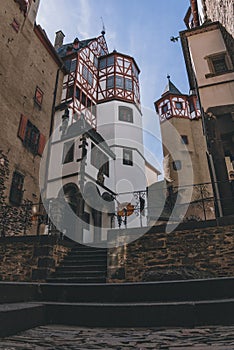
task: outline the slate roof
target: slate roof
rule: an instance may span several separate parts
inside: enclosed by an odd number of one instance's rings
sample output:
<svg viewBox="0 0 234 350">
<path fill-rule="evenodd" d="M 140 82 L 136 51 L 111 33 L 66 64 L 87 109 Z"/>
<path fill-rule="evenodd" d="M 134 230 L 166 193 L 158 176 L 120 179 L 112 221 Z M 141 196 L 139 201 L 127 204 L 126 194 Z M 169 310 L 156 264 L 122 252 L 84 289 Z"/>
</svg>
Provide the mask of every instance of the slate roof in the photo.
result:
<svg viewBox="0 0 234 350">
<path fill-rule="evenodd" d="M 79 41 L 79 45 L 78 48 L 74 48 L 73 46 L 73 42 L 71 43 L 65 44 L 58 48 L 57 51 L 58 54 L 61 58 L 66 56 L 67 50 L 68 47 L 72 48 L 71 52 L 77 52 L 81 49 L 87 46 L 90 42 L 94 40 L 96 38 L 90 38 L 92 39 L 88 39 Z"/>
<path fill-rule="evenodd" d="M 183 95 L 171 81 L 169 76 L 167 77 L 168 79 L 168 83 L 164 90 L 164 91 L 162 95 L 163 97 L 166 93 L 167 94 L 171 93 L 169 94 L 179 95 Z"/>
</svg>

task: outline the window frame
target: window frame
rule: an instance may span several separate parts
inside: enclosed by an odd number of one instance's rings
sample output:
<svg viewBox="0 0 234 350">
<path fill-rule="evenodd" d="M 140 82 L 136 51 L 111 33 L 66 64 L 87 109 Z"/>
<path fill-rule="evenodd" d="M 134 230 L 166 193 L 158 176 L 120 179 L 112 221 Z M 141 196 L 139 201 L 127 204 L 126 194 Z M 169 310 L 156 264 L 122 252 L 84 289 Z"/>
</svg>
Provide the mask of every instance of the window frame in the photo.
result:
<svg viewBox="0 0 234 350">
<path fill-rule="evenodd" d="M 208 78 L 219 75 L 222 75 L 230 72 L 233 71 L 233 66 L 231 61 L 226 51 L 221 52 L 217 53 L 204 57 L 207 61 L 210 72 L 211 73 L 206 74 L 205 77 Z M 219 61 L 217 60 L 223 60 L 225 67 L 225 69 L 219 71 L 215 66 L 215 61 Z"/>
<path fill-rule="evenodd" d="M 110 175 L 109 157 L 95 144 L 92 141 L 91 145 L 91 149 L 90 162 L 92 166 L 93 166 L 99 171 L 106 176 L 109 177 Z"/>
<path fill-rule="evenodd" d="M 187 135 L 181 135 L 181 143 L 187 145 L 189 144 L 188 137 Z"/>
<path fill-rule="evenodd" d="M 40 86 L 36 86 L 34 97 L 34 101 L 40 109 L 42 106 L 44 94 L 43 91 L 38 87 Z"/>
<path fill-rule="evenodd" d="M 24 139 L 23 142 L 24 145 L 29 151 L 35 155 L 37 154 L 38 150 L 40 136 L 40 132 L 35 125 L 30 122 L 30 120 L 27 121 L 27 122 Z"/>
<path fill-rule="evenodd" d="M 9 196 L 9 201 L 10 203 L 15 205 L 18 206 L 21 204 L 23 197 L 24 189 L 23 191 L 24 181 L 25 176 L 20 172 L 16 170 L 13 172 L 11 186 Z"/>
<path fill-rule="evenodd" d="M 132 123 L 134 122 L 133 117 L 133 112 L 132 108 L 125 106 L 119 106 L 118 111 L 118 120 L 124 122 Z M 125 113 L 123 112 L 130 113 L 128 116 L 128 113 L 125 117 L 121 114 L 123 113 Z"/>
<path fill-rule="evenodd" d="M 182 168 L 182 164 L 181 160 L 176 160 L 172 162 L 173 167 L 174 171 L 180 171 Z"/>
<path fill-rule="evenodd" d="M 128 148 L 123 148 L 123 165 L 132 166 L 133 166 L 133 150 Z M 129 159 L 126 159 L 126 155 L 129 155 Z"/>
<path fill-rule="evenodd" d="M 74 162 L 75 140 L 69 140 L 69 141 L 64 143 L 63 146 L 63 151 L 62 164 L 68 164 Z"/>
</svg>

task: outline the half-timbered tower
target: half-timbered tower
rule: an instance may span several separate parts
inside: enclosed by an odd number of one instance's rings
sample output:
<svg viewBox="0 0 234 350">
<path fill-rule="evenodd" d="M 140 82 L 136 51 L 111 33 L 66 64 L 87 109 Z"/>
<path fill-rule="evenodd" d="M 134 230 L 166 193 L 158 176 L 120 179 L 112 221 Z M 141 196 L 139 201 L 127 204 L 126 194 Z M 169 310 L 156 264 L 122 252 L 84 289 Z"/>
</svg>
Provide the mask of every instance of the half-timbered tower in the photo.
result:
<svg viewBox="0 0 234 350">
<path fill-rule="evenodd" d="M 181 195 L 181 202 L 196 201 L 197 193 L 192 190 L 196 185 L 210 182 L 207 160 L 205 139 L 203 133 L 201 113 L 197 97 L 193 94 L 189 95 L 181 93 L 171 81 L 168 75 L 168 83 L 160 99 L 155 102 L 155 107 L 160 119 L 160 126 L 161 130 L 163 147 L 165 172 L 166 174 L 165 178 L 169 187 L 173 186 L 175 191 Z M 207 192 L 210 196 L 213 188 L 209 184 Z M 192 194 L 192 198 L 186 198 Z M 190 188 L 191 191 L 189 195 Z"/>
<path fill-rule="evenodd" d="M 183 163 L 183 158 L 184 148 L 186 147 L 190 155 L 193 169 L 193 178 L 185 178 L 184 181 L 186 185 L 191 185 L 210 181 L 209 180 L 208 169 L 206 166 L 207 162 L 206 157 L 206 146 L 203 134 L 202 127 L 201 113 L 197 97 L 193 94 L 189 95 L 181 93 L 171 81 L 168 75 L 168 83 L 160 99 L 155 102 L 155 107 L 160 119 L 164 156 L 170 154 L 171 158 L 169 163 L 170 175 L 175 185 L 179 172 L 184 172 L 187 165 Z M 174 127 L 169 130 L 166 127 L 166 120 Z M 173 134 L 168 135 L 168 131 Z M 179 144 L 176 143 L 178 140 Z"/>
<path fill-rule="evenodd" d="M 69 197 L 73 191 L 66 195 L 66 188 L 76 188 L 77 197 L 67 198 L 68 202 L 73 202 L 72 206 L 76 214 L 82 218 L 82 232 L 74 233 L 72 237 L 82 242 L 99 242 L 106 239 L 106 230 L 118 224 L 113 215 L 127 204 L 136 205 L 132 192 L 146 190 L 145 161 L 143 150 L 142 115 L 140 110 L 139 75 L 140 71 L 133 57 L 113 51 L 109 53 L 103 31 L 99 37 L 86 40 L 75 39 L 72 43 L 63 45 L 64 34 L 60 31 L 56 34 L 55 46 L 59 55 L 63 61 L 66 71 L 64 78 L 61 102 L 56 108 L 54 130 L 52 141 L 50 168 L 48 174 L 48 184 L 47 198 L 58 198 L 61 194 L 61 177 L 65 197 Z M 136 215 L 129 216 L 127 225 L 132 225 Z M 146 218 L 142 218 L 141 223 L 146 223 Z M 62 172 L 58 165 L 62 165 Z M 81 196 L 85 200 L 82 204 Z"/>
</svg>

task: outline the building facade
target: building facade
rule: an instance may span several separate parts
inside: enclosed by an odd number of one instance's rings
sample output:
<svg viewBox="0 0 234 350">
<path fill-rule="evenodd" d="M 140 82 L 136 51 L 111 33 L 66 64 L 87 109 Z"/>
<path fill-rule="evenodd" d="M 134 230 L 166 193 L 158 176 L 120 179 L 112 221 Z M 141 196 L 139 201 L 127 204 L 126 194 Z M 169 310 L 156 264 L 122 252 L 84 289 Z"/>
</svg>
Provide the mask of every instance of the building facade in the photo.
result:
<svg viewBox="0 0 234 350">
<path fill-rule="evenodd" d="M 108 229 L 125 223 L 128 216 L 128 226 L 138 226 L 136 215 L 136 210 L 146 199 L 146 188 L 147 184 L 143 143 L 142 116 L 140 104 L 139 79 L 139 69 L 133 57 L 114 51 L 109 53 L 104 32 L 98 37 L 85 40 L 74 39 L 73 43 L 63 44 L 64 34 L 60 31 L 56 35 L 55 44 L 58 54 L 63 61 L 66 71 L 63 82 L 63 87 L 61 101 L 56 105 L 55 122 L 51 145 L 51 151 L 45 197 L 47 201 L 60 200 L 70 204 L 70 221 L 63 218 L 61 209 L 58 221 L 54 219 L 56 226 L 70 237 L 82 243 L 99 243 L 106 240 Z M 144 198 L 134 196 L 133 192 L 144 191 Z M 141 225 L 146 225 L 147 220 L 145 216 L 141 220 Z"/>
<path fill-rule="evenodd" d="M 9 163 L 9 176 L 4 178 L 5 186 L 5 195 L 4 204 L 14 206 L 23 205 L 26 200 L 36 204 L 40 202 L 39 173 L 39 167 L 45 143 L 49 136 L 51 125 L 51 119 L 56 80 L 57 76 L 57 98 L 62 93 L 58 85 L 62 86 L 61 80 L 63 74 L 60 70 L 62 63 L 40 26 L 35 24 L 35 20 L 40 0 L 28 1 L 13 1 L 4 0 L 1 4 L 0 14 L 1 32 L 0 55 L 0 74 L 1 84 L 0 93 L 1 115 L 2 121 L 0 131 L 2 158 Z"/>
<path fill-rule="evenodd" d="M 176 216 L 185 215 L 187 218 L 192 217 L 199 219 L 204 219 L 204 213 L 200 210 L 201 184 L 206 184 L 206 195 L 207 199 L 206 218 L 212 218 L 214 213 L 210 200 L 208 205 L 208 198 L 212 197 L 212 190 L 206 156 L 206 141 L 203 133 L 203 129 L 200 106 L 196 94 L 187 95 L 180 92 L 177 87 L 173 84 L 168 75 L 168 83 L 161 97 L 155 103 L 156 111 L 160 119 L 160 125 L 163 145 L 164 165 L 164 178 L 166 182 L 168 200 L 177 201 L 177 211 Z M 190 209 L 182 214 L 186 205 L 190 204 Z"/>
<path fill-rule="evenodd" d="M 211 7 L 211 2 L 207 1 L 206 12 L 211 14 L 215 7 L 217 11 L 214 11 L 214 19 L 219 19 L 223 23 L 207 21 L 200 22 L 199 11 L 199 2 L 191 1 L 191 21 L 185 20 L 188 29 L 180 33 L 183 51 L 189 79 L 190 87 L 199 96 L 202 108 L 203 123 L 207 146 L 208 161 L 211 177 L 216 198 L 216 211 L 218 216 L 228 215 L 233 213 L 233 196 L 231 180 L 229 174 L 233 171 L 234 165 L 234 148 L 233 143 L 234 125 L 233 121 L 234 109 L 234 66 L 233 35 L 233 28 L 230 27 L 229 15 L 233 12 L 233 7 L 229 14 L 227 10 L 227 3 L 233 6 L 233 2 L 228 2 L 222 1 L 222 6 L 218 6 L 221 2 L 214 1 Z M 217 18 L 215 17 L 218 12 L 223 13 Z"/>
</svg>

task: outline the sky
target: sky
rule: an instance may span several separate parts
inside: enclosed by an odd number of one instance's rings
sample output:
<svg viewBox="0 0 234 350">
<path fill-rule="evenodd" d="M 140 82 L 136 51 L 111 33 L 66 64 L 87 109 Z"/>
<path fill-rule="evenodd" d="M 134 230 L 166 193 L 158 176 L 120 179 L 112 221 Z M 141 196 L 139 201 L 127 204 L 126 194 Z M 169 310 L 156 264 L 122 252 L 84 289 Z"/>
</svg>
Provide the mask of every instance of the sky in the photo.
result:
<svg viewBox="0 0 234 350">
<path fill-rule="evenodd" d="M 64 43 L 72 42 L 77 36 L 80 40 L 99 36 L 102 29 L 102 17 L 106 32 L 105 38 L 110 52 L 114 50 L 134 57 L 141 71 L 140 78 L 141 100 L 143 115 L 145 154 L 147 159 L 161 168 L 162 156 L 159 121 L 154 109 L 154 101 L 159 99 L 167 83 L 167 75 L 169 74 L 172 81 L 182 93 L 188 93 L 189 90 L 186 71 L 180 41 L 174 43 L 170 40 L 171 36 L 177 37 L 180 31 L 185 29 L 183 19 L 189 6 L 189 0 L 73 0 L 41 0 L 37 21 L 46 32 L 50 40 L 54 44 L 55 32 L 61 29 L 65 35 Z"/>
</svg>

